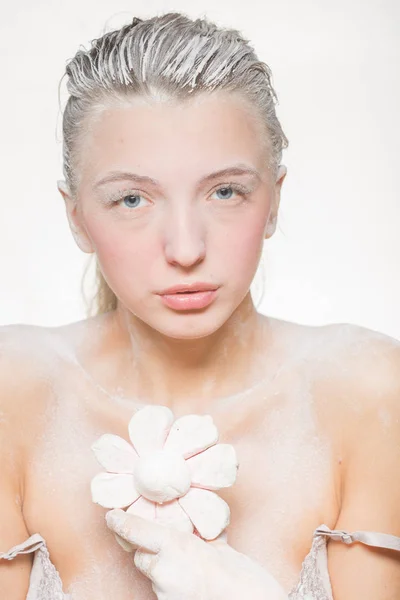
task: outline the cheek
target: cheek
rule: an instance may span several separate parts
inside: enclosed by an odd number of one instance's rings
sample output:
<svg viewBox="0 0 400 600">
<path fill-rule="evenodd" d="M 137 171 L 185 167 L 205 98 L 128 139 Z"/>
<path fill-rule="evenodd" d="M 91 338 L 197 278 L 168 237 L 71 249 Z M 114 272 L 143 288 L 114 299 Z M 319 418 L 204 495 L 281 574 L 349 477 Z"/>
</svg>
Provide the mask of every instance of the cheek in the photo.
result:
<svg viewBox="0 0 400 600">
<path fill-rule="evenodd" d="M 236 278 L 246 277 L 252 279 L 254 273 L 257 268 L 263 247 L 265 228 L 265 223 L 263 218 L 245 218 L 231 226 L 226 228 L 223 235 L 216 239 L 215 256 L 219 256 L 219 262 L 228 270 L 235 274 Z"/>
<path fill-rule="evenodd" d="M 104 223 L 99 222 L 88 225 L 87 229 L 93 243 L 98 260 L 105 278 L 111 287 L 117 289 L 122 283 L 124 287 L 131 282 L 137 291 L 141 287 L 134 285 L 148 279 L 160 254 L 154 239 L 143 231 L 132 231 L 118 226 L 113 226 L 107 223 L 107 229 Z"/>
</svg>

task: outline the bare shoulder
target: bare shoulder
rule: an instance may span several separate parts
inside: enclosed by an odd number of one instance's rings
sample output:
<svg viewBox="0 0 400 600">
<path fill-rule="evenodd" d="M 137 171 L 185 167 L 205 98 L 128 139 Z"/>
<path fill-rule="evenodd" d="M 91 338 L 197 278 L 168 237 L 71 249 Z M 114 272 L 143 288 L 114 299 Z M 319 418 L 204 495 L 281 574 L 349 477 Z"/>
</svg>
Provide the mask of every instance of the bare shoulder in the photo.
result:
<svg viewBox="0 0 400 600">
<path fill-rule="evenodd" d="M 13 324 L 0 327 L 0 418 L 0 423 L 5 423 L 18 430 L 24 422 L 28 425 L 34 414 L 39 414 L 51 396 L 52 387 L 56 381 L 63 378 L 67 369 L 74 369 L 79 365 L 78 352 L 87 339 L 91 337 L 90 333 L 94 326 L 92 320 L 88 319 L 58 327 L 48 327 L 26 324 Z"/>
<path fill-rule="evenodd" d="M 330 347 L 340 352 L 339 356 L 341 355 L 349 361 L 353 368 L 364 368 L 365 366 L 374 367 L 371 374 L 376 373 L 376 369 L 390 369 L 394 366 L 392 362 L 397 360 L 400 352 L 400 341 L 384 333 L 360 326 L 352 324 L 333 324 L 324 327 L 327 336 L 330 340 Z"/>
<path fill-rule="evenodd" d="M 48 362 L 49 354 L 44 343 L 43 328 L 24 324 L 14 324 L 0 327 L 0 403 L 2 411 L 19 412 L 22 407 L 20 402 L 27 402 L 34 392 L 36 385 L 44 375 L 45 366 Z"/>
<path fill-rule="evenodd" d="M 24 366 L 34 365 L 39 368 L 40 364 L 49 364 L 49 360 L 53 357 L 63 359 L 72 358 L 77 345 L 85 334 L 91 319 L 75 322 L 62 326 L 50 327 L 27 324 L 16 324 L 0 326 L 0 360 L 4 361 L 11 360 L 15 360 L 17 367 L 19 360 L 27 360 L 28 364 L 25 363 Z"/>
<path fill-rule="evenodd" d="M 394 452 L 393 443 L 400 449 L 400 341 L 383 333 L 359 326 L 345 324 L 328 327 L 332 334 L 330 364 L 331 382 L 336 404 L 341 413 L 340 427 L 348 456 L 354 457 L 359 454 L 360 444 L 366 450 L 372 444 L 381 445 L 381 455 L 387 452 Z M 369 460 L 367 455 L 361 460 Z"/>
<path fill-rule="evenodd" d="M 344 409 L 360 418 L 362 414 L 366 415 L 372 414 L 383 422 L 387 421 L 385 417 L 386 411 L 398 411 L 400 407 L 400 341 L 383 333 L 363 327 L 351 324 L 335 324 L 324 327 L 323 336 L 325 340 L 325 349 L 322 353 L 325 363 L 326 372 L 331 378 L 332 385 L 340 394 L 339 398 Z"/>
<path fill-rule="evenodd" d="M 400 341 L 384 333 L 354 324 L 343 323 L 314 326 L 275 320 L 275 327 L 281 337 L 285 339 L 287 362 L 289 366 L 302 365 L 308 372 L 310 376 L 321 382 L 326 381 L 331 388 L 339 391 L 344 404 L 348 398 L 348 408 L 356 410 L 372 408 L 383 396 L 387 397 L 399 384 L 400 370 L 399 366 L 400 356 Z"/>
<path fill-rule="evenodd" d="M 361 529 L 389 533 L 400 536 L 400 515 L 398 508 L 400 501 L 400 480 L 398 476 L 400 469 L 400 341 L 383 333 L 351 324 L 327 325 L 309 334 L 319 339 L 318 344 L 309 344 L 313 349 L 313 364 L 317 365 L 318 380 L 323 392 L 320 397 L 321 404 L 333 423 L 333 432 L 340 444 L 341 464 L 341 509 L 336 528 L 352 531 Z"/>
<path fill-rule="evenodd" d="M 97 333 L 103 329 L 104 316 L 102 316 L 85 319 L 60 326 L 50 327 L 26 324 L 13 324 L 0 327 L 0 368 L 6 372 L 10 367 L 13 372 L 23 368 L 25 373 L 40 375 L 44 370 L 48 373 L 61 362 L 77 363 L 79 352 L 90 343 L 94 344 Z"/>
<path fill-rule="evenodd" d="M 383 333 L 361 326 L 345 323 L 311 326 L 283 321 L 275 321 L 276 336 L 284 340 L 284 355 L 288 373 L 299 372 L 309 386 L 315 409 L 321 417 L 321 421 L 342 446 L 341 453 L 350 452 L 361 436 L 367 435 L 374 427 L 378 435 L 380 427 L 386 433 L 397 426 L 400 420 L 400 341 Z"/>
<path fill-rule="evenodd" d="M 288 323 L 281 326 L 290 343 L 289 366 L 300 371 L 311 389 L 310 397 L 319 418 L 320 430 L 328 433 L 333 447 L 338 480 L 339 514 L 336 528 L 350 531 L 367 530 L 388 533 L 400 536 L 400 479 L 398 475 L 400 471 L 400 341 L 383 333 L 352 324 L 334 324 L 318 327 L 312 327 Z"/>
</svg>

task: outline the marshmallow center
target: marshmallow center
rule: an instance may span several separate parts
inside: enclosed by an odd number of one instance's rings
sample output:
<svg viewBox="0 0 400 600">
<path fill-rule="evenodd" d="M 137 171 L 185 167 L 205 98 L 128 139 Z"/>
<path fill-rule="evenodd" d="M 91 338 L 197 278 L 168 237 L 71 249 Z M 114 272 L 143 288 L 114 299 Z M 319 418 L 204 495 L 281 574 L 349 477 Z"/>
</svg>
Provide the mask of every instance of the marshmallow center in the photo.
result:
<svg viewBox="0 0 400 600">
<path fill-rule="evenodd" d="M 147 456 L 141 457 L 135 466 L 134 476 L 135 486 L 137 490 L 142 496 L 151 501 L 159 503 L 164 503 L 183 496 L 187 493 L 191 485 L 191 474 L 188 466 L 184 458 L 176 452 L 168 449 L 163 449 Z"/>
</svg>

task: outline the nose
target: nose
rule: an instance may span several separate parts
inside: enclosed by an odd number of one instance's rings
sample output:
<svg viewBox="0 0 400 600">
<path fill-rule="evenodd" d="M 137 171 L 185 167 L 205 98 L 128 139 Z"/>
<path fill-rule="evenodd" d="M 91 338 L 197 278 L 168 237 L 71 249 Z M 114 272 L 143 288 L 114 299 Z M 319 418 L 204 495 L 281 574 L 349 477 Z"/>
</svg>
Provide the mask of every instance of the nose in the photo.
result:
<svg viewBox="0 0 400 600">
<path fill-rule="evenodd" d="M 204 229 L 200 215 L 194 210 L 190 208 L 174 210 L 171 207 L 165 227 L 165 255 L 168 262 L 173 265 L 187 268 L 192 267 L 203 261 L 206 252 L 205 235 Z"/>
</svg>

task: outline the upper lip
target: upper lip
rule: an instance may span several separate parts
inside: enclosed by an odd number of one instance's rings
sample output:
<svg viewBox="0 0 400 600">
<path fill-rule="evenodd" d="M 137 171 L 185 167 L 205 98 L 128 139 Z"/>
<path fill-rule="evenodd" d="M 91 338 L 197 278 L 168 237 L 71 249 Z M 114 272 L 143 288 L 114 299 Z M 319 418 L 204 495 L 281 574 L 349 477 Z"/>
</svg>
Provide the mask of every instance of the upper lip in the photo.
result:
<svg viewBox="0 0 400 600">
<path fill-rule="evenodd" d="M 194 283 L 183 284 L 179 284 L 163 290 L 157 294 L 161 295 L 165 295 L 177 293 L 182 292 L 191 292 L 210 291 L 215 290 L 219 287 L 217 285 L 203 282 L 192 282 Z"/>
</svg>

